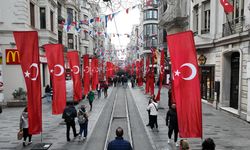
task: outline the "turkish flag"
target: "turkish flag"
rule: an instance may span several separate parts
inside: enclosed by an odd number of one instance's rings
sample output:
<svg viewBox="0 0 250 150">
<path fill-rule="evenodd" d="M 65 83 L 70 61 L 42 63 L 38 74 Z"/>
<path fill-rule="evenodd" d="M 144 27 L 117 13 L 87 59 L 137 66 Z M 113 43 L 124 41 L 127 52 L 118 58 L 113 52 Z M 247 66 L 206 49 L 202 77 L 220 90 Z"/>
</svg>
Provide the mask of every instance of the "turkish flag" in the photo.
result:
<svg viewBox="0 0 250 150">
<path fill-rule="evenodd" d="M 107 82 L 108 80 L 111 76 L 112 72 L 112 66 L 111 62 L 106 62 L 106 78 Z"/>
<path fill-rule="evenodd" d="M 149 75 L 148 79 L 149 77 L 149 84 L 148 82 L 149 86 L 150 94 L 153 95 L 154 95 L 154 86 L 155 88 L 154 84 L 155 80 L 154 77 L 155 79 L 154 74 L 154 67 L 151 67 L 150 70 Z"/>
<path fill-rule="evenodd" d="M 95 90 L 98 83 L 99 83 L 98 76 L 98 59 L 97 58 L 93 58 L 91 63 L 92 73 L 92 90 Z"/>
<path fill-rule="evenodd" d="M 63 53 L 64 49 L 62 44 L 47 44 L 43 46 L 45 50 L 47 59 L 48 66 L 50 74 L 52 81 L 53 91 L 52 110 L 52 114 L 61 114 L 66 106 L 66 87 L 65 76 L 64 59 L 64 55 Z"/>
<path fill-rule="evenodd" d="M 39 56 L 38 39 L 38 35 L 37 31 L 15 31 L 17 32 L 13 32 L 17 48 L 19 52 L 20 56 L 20 62 L 22 70 L 24 75 L 27 91 L 28 111 L 28 115 L 29 133 L 32 134 L 38 134 L 42 132 L 42 113 L 41 92 L 41 86 L 40 67 Z"/>
<path fill-rule="evenodd" d="M 232 5 L 227 1 L 229 0 L 220 0 L 220 2 L 223 8 L 224 8 L 224 12 L 226 13 L 230 13 L 234 11 L 234 9 L 233 5 Z"/>
<path fill-rule="evenodd" d="M 84 55 L 83 57 L 84 67 L 83 71 L 84 73 L 83 72 L 84 76 L 84 95 L 86 96 L 90 90 L 90 76 L 89 61 L 89 57 L 88 55 Z"/>
<path fill-rule="evenodd" d="M 131 74 L 133 77 L 134 73 L 134 69 L 135 65 L 136 64 L 132 63 L 132 67 Z"/>
<path fill-rule="evenodd" d="M 162 82 L 164 73 L 164 51 L 162 48 L 161 54 L 160 67 L 159 82 L 159 88 L 158 93 L 156 97 L 156 100 L 159 101 L 160 101 L 160 94 L 162 86 Z"/>
<path fill-rule="evenodd" d="M 183 32 L 167 36 L 167 38 L 170 55 L 172 67 L 172 72 L 174 73 L 173 77 L 174 81 L 173 84 L 174 96 L 176 103 L 178 120 L 179 132 L 181 138 L 195 138 L 202 137 L 202 117 L 201 108 L 200 85 L 199 78 L 197 73 L 198 67 L 196 55 L 196 51 L 194 43 L 193 35 L 192 31 L 186 31 L 188 32 Z"/>
<path fill-rule="evenodd" d="M 69 64 L 71 72 L 71 75 L 73 79 L 73 85 L 74 97 L 74 101 L 80 101 L 82 98 L 82 83 L 80 73 L 80 69 L 79 65 L 80 67 L 79 56 L 78 51 L 70 51 L 68 52 L 67 53 L 67 57 Z"/>
</svg>

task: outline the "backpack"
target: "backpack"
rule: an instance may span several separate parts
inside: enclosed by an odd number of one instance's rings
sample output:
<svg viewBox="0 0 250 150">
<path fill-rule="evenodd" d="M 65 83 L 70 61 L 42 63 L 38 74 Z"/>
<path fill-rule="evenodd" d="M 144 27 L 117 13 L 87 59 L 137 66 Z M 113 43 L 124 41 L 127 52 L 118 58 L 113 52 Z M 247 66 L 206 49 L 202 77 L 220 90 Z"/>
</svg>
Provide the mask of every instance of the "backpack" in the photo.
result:
<svg viewBox="0 0 250 150">
<path fill-rule="evenodd" d="M 78 123 L 81 124 L 85 123 L 86 119 L 87 118 L 85 118 L 83 113 L 79 113 L 78 118 Z"/>
</svg>

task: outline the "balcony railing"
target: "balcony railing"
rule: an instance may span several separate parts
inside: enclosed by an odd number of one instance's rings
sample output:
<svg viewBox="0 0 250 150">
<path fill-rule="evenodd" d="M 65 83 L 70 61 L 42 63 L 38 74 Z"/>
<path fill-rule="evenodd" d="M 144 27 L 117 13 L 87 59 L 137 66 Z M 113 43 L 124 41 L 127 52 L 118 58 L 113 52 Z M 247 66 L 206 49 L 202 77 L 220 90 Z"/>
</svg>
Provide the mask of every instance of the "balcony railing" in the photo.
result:
<svg viewBox="0 0 250 150">
<path fill-rule="evenodd" d="M 205 34 L 210 32 L 210 28 L 206 28 L 201 30 L 201 34 Z"/>
<path fill-rule="evenodd" d="M 224 24 L 223 25 L 223 35 L 222 35 L 223 37 L 228 36 L 233 34 L 242 32 L 243 31 L 244 21 L 245 21 L 244 16 L 240 16 L 242 17 L 239 17 Z"/>
</svg>

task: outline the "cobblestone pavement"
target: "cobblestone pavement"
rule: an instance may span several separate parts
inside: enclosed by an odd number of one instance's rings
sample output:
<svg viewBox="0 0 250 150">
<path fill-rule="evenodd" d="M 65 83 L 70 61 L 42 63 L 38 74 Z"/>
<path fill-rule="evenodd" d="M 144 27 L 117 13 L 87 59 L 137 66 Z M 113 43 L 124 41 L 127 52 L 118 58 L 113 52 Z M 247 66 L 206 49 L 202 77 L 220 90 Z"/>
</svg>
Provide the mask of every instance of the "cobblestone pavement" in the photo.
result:
<svg viewBox="0 0 250 150">
<path fill-rule="evenodd" d="M 207 104 L 202 104 L 203 122 L 203 138 L 212 137 L 216 144 L 216 150 L 249 150 L 250 144 L 250 124 L 234 116 L 223 111 L 217 110 L 213 107 Z M 168 90 L 165 88 L 162 89 L 158 120 L 159 128 L 159 132 L 152 132 L 150 128 L 146 127 L 148 119 L 146 108 L 148 101 L 148 95 L 145 95 L 142 88 L 134 87 L 136 88 L 129 88 L 135 101 L 137 108 L 144 123 L 144 127 L 154 148 L 158 150 L 173 150 L 177 149 L 173 142 L 167 145 L 167 135 L 168 129 L 165 125 L 165 118 L 168 107 Z M 80 142 L 76 139 L 71 142 L 66 142 L 66 138 L 65 134 L 66 130 L 60 115 L 51 115 L 51 104 L 44 102 L 43 105 L 43 134 L 42 136 L 43 142 L 53 143 L 50 149 L 53 150 L 81 149 L 84 144 L 84 142 Z M 14 149 L 19 150 L 21 149 L 28 150 L 35 144 L 41 142 L 41 135 L 34 135 L 32 139 L 33 144 L 23 148 L 22 145 L 22 141 L 18 141 L 16 135 L 19 128 L 19 118 L 23 108 L 5 108 L 0 116 L 0 150 L 10 150 Z M 108 100 L 103 98 L 94 101 L 93 109 L 90 113 L 89 130 L 89 136 L 90 136 L 101 113 L 104 106 Z M 192 150 L 200 150 L 202 139 L 188 139 Z M 88 105 L 87 101 L 85 100 L 80 103 L 85 103 Z M 76 126 L 78 131 L 79 129 L 78 124 Z M 89 142 L 87 138 L 85 142 Z M 110 87 L 109 93 L 112 89 Z"/>
<path fill-rule="evenodd" d="M 213 138 L 216 144 L 216 150 L 249 150 L 250 144 L 250 124 L 234 116 L 223 111 L 217 110 L 209 104 L 204 104 L 203 102 L 202 106 L 203 124 L 203 139 L 209 137 Z M 144 90 L 141 88 L 135 87 L 137 88 L 131 89 L 131 91 L 134 97 L 141 116 L 144 121 L 144 127 L 148 129 L 145 131 L 147 131 L 152 143 L 157 150 L 168 150 L 177 149 L 174 144 L 173 139 L 171 144 L 167 144 L 168 135 L 167 135 L 168 129 L 165 124 L 165 119 L 168 108 L 167 103 L 168 105 L 168 90 L 164 87 L 161 93 L 161 97 L 159 113 L 158 118 L 159 132 L 152 132 L 150 128 L 145 126 L 148 122 L 148 115 L 146 109 L 148 102 L 148 95 L 144 95 Z M 202 141 L 201 139 L 188 139 L 188 141 L 192 150 L 200 150 Z M 158 91 L 157 89 L 154 91 Z"/>
</svg>

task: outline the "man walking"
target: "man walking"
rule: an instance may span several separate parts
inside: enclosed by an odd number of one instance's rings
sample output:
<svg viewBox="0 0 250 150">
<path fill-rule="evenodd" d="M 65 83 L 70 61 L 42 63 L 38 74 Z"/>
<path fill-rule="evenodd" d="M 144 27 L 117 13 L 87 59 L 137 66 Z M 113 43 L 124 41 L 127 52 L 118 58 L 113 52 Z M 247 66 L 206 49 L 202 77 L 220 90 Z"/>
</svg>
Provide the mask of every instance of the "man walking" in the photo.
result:
<svg viewBox="0 0 250 150">
<path fill-rule="evenodd" d="M 168 126 L 169 130 L 168 129 L 168 134 L 169 140 L 168 138 L 168 143 L 170 143 L 171 137 L 174 130 L 174 141 L 177 147 L 178 146 L 179 146 L 177 142 L 178 132 L 178 123 L 176 110 L 176 106 L 177 105 L 173 104 L 172 105 L 168 112 L 167 111 L 166 120 L 166 126 Z"/>
<path fill-rule="evenodd" d="M 74 106 L 73 107 L 73 103 L 70 103 L 69 106 L 67 106 L 64 110 L 62 117 L 65 120 L 67 129 L 66 133 L 67 141 L 70 141 L 70 128 L 71 126 L 73 131 L 74 137 L 77 137 L 78 134 L 76 133 L 75 122 L 75 117 L 77 117 L 77 112 Z"/>
<path fill-rule="evenodd" d="M 108 145 L 108 146 L 107 150 L 132 150 L 132 148 L 131 144 L 127 141 L 123 139 L 123 129 L 120 127 L 119 126 L 116 130 L 116 134 L 117 138 L 116 136 L 115 140 L 111 141 Z"/>
</svg>

